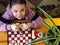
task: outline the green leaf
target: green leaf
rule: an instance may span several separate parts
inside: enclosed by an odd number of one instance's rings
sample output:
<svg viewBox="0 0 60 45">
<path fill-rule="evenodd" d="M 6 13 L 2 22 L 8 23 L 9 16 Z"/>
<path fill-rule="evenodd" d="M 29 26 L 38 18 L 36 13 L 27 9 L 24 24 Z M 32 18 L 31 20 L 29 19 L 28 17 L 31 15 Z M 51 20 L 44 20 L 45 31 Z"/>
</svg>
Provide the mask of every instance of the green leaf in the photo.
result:
<svg viewBox="0 0 60 45">
<path fill-rule="evenodd" d="M 60 35 L 60 32 L 56 25 L 52 19 L 52 17 L 48 15 L 45 11 L 38 6 L 36 7 L 43 13 L 45 17 L 49 19 L 57 30 Z"/>
<path fill-rule="evenodd" d="M 47 36 L 48 37 L 43 37 L 30 42 L 27 44 L 25 45 L 34 44 L 42 41 L 54 39 L 57 39 L 50 36 L 49 37 Z"/>
<path fill-rule="evenodd" d="M 41 21 L 50 28 L 52 32 L 56 35 L 55 29 L 52 25 L 52 27 L 44 20 Z"/>
<path fill-rule="evenodd" d="M 53 42 L 48 42 L 48 44 L 46 45 L 53 45 Z"/>
<path fill-rule="evenodd" d="M 55 26 L 52 26 L 51 31 L 54 33 L 55 37 L 57 33 L 55 28 L 53 27 Z"/>
<path fill-rule="evenodd" d="M 44 20 L 41 21 L 51 29 L 51 26 Z"/>
<path fill-rule="evenodd" d="M 57 38 L 55 42 L 54 41 L 54 45 L 59 45 L 60 38 Z"/>
</svg>

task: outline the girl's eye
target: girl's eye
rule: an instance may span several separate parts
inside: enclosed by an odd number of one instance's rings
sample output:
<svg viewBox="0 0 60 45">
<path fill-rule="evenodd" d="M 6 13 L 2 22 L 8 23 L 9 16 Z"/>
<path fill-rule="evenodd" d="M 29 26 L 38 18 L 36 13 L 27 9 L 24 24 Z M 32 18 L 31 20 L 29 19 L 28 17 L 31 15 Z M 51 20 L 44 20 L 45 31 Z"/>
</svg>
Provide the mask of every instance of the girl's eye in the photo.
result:
<svg viewBox="0 0 60 45">
<path fill-rule="evenodd" d="M 22 9 L 21 12 L 25 10 L 23 9 Z"/>
<path fill-rule="evenodd" d="M 17 12 L 17 10 L 14 10 L 14 12 Z"/>
</svg>

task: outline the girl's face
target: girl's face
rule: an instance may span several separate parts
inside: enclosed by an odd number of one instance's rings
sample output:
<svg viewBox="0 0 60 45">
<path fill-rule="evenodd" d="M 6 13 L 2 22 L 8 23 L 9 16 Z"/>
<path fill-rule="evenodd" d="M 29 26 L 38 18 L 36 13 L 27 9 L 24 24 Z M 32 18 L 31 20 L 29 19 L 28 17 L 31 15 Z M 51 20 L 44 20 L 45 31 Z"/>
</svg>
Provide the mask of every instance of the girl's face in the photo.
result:
<svg viewBox="0 0 60 45">
<path fill-rule="evenodd" d="M 25 4 L 14 4 L 16 5 L 12 5 L 11 10 L 13 14 L 17 19 L 21 19 L 25 16 L 26 6 Z"/>
</svg>

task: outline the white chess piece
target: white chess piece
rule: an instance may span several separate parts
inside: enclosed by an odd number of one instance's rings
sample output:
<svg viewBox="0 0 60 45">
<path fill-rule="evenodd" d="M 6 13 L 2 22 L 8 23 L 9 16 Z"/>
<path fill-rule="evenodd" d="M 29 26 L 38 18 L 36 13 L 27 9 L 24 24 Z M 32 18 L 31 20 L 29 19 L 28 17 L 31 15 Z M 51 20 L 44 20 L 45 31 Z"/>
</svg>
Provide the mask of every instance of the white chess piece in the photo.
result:
<svg viewBox="0 0 60 45">
<path fill-rule="evenodd" d="M 13 45 L 11 42 L 9 45 Z"/>
<path fill-rule="evenodd" d="M 19 27 L 14 24 L 12 24 L 11 27 L 12 31 L 18 31 L 19 29 Z"/>
</svg>

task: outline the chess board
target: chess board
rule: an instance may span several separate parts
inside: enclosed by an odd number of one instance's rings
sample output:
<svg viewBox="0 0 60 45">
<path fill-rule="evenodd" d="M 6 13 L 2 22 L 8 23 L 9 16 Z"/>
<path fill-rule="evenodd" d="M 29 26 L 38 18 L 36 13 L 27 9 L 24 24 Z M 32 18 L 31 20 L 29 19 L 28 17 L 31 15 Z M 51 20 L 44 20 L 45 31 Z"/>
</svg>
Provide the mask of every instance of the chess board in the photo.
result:
<svg viewBox="0 0 60 45">
<path fill-rule="evenodd" d="M 38 32 L 34 30 L 29 29 L 25 31 L 11 31 L 11 30 L 7 32 L 8 36 L 8 45 L 27 45 L 25 44 L 31 41 L 40 37 Z"/>
</svg>

